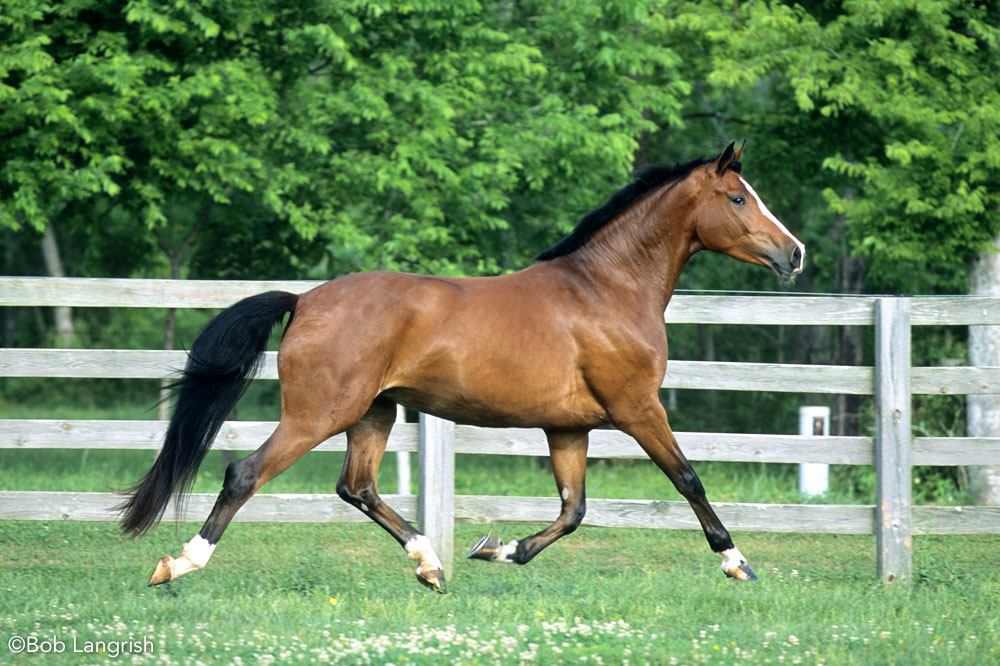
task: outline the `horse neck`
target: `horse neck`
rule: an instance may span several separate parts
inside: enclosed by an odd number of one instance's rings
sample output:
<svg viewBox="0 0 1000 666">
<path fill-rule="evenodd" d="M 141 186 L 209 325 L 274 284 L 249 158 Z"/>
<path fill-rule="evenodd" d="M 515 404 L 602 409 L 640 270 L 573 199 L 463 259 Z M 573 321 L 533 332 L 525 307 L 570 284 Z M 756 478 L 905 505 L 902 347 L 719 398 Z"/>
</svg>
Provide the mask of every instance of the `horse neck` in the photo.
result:
<svg viewBox="0 0 1000 666">
<path fill-rule="evenodd" d="M 586 271 L 611 289 L 633 290 L 641 299 L 662 312 L 669 301 L 684 266 L 696 250 L 693 220 L 694 198 L 679 181 L 665 185 L 650 194 L 595 232 L 580 249 L 566 257 L 581 271 Z"/>
</svg>

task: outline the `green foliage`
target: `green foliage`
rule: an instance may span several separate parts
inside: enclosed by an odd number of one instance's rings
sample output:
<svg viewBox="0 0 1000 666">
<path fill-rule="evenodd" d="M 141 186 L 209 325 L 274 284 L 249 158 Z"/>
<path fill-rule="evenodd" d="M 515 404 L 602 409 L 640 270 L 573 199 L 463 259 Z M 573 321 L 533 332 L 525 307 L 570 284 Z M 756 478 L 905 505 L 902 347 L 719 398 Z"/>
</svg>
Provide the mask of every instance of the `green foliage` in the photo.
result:
<svg viewBox="0 0 1000 666">
<path fill-rule="evenodd" d="M 263 211 L 306 239 L 327 246 L 325 263 L 306 252 L 294 263 L 298 271 L 327 275 L 369 268 L 400 268 L 445 273 L 493 272 L 519 264 L 571 224 L 572 216 L 596 205 L 631 167 L 639 135 L 675 121 L 688 86 L 678 77 L 679 58 L 661 43 L 664 18 L 641 0 L 617 4 L 612 11 L 591 0 L 565 3 L 553 12 L 548 5 L 464 2 L 239 3 L 134 1 L 126 4 L 76 0 L 56 6 L 14 1 L 2 26 L 3 53 L 0 128 L 8 158 L 0 172 L 0 226 L 42 228 L 70 203 L 93 217 L 120 214 L 169 236 L 184 236 L 195 218 L 211 213 L 212 226 L 239 234 L 241 223 L 229 211 Z"/>
<path fill-rule="evenodd" d="M 645 0 L 541 2 L 344 1 L 68 0 L 59 3 L 7 0 L 0 15 L 0 240 L 4 274 L 41 274 L 37 231 L 53 223 L 69 275 L 234 278 L 326 278 L 375 267 L 471 276 L 519 269 L 621 185 L 636 162 L 667 162 L 712 154 L 731 139 L 747 136 L 746 173 L 768 204 L 808 248 L 807 271 L 791 289 L 835 291 L 842 262 L 851 253 L 866 257 L 868 292 L 964 291 L 967 261 L 1000 231 L 1000 71 L 1000 15 L 994 3 L 948 0 L 652 3 Z M 672 327 L 671 356 L 773 362 L 835 362 L 830 333 L 756 326 L 749 337 L 718 327 Z M 691 430 L 789 431 L 797 404 L 782 394 L 728 396 L 682 391 L 673 423 Z M 75 310 L 78 345 L 158 347 L 162 312 Z M 708 255 L 695 257 L 682 276 L 680 288 L 776 289 L 769 272 Z M 120 384 L 7 380 L 3 388 L 8 399 L 80 394 L 72 402 L 94 405 L 122 391 Z M 3 315 L 6 345 L 50 345 L 54 337 L 42 311 L 7 308 Z M 914 423 L 930 432 L 956 428 L 961 419 L 951 404 L 917 401 Z M 913 349 L 928 365 L 964 356 L 960 339 L 942 333 Z M 192 340 L 197 322 L 181 314 L 179 342 Z M 191 238 L 190 254 L 175 254 Z"/>
<path fill-rule="evenodd" d="M 995 84 L 1000 70 L 1000 17 L 995 4 L 954 0 L 935 2 L 887 2 L 856 0 L 834 9 L 829 3 L 808 3 L 805 7 L 748 3 L 733 23 L 735 34 L 708 33 L 718 46 L 710 81 L 731 90 L 779 76 L 779 90 L 786 90 L 826 143 L 819 150 L 825 170 L 848 187 L 826 187 L 821 191 L 831 211 L 846 216 L 852 250 L 868 259 L 870 281 L 880 289 L 908 293 L 937 289 L 964 291 L 965 266 L 1000 230 L 1000 193 L 993 185 L 1000 177 L 1000 91 Z"/>
</svg>

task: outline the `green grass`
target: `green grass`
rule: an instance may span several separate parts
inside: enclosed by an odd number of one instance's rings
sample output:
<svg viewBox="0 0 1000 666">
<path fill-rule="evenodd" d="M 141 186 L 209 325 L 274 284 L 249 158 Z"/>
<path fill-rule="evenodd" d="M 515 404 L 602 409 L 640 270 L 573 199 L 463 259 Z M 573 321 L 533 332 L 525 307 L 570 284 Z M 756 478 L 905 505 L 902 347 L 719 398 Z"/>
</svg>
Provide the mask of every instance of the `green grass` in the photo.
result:
<svg viewBox="0 0 1000 666">
<path fill-rule="evenodd" d="M 206 569 L 159 588 L 144 587 L 156 558 L 173 554 L 199 527 L 185 522 L 177 532 L 169 521 L 142 540 L 125 539 L 108 523 L 0 521 L 0 636 L 61 640 L 62 654 L 11 654 L 0 645 L 0 663 L 303 663 L 444 664 L 671 663 L 944 664 L 999 663 L 1000 571 L 995 565 L 1000 536 L 915 537 L 913 579 L 909 585 L 884 586 L 874 582 L 874 538 L 865 536 L 737 534 L 735 540 L 762 578 L 753 584 L 726 581 L 700 532 L 582 528 L 522 567 L 458 560 L 448 596 L 435 595 L 416 584 L 411 560 L 375 525 L 233 524 Z M 121 487 L 145 473 L 153 451 L 0 450 L 0 490 L 104 491 Z M 520 456 L 457 456 L 456 493 L 555 496 L 554 482 L 545 461 Z M 797 502 L 796 466 L 740 463 L 694 463 L 712 501 Z M 650 461 L 589 462 L 588 497 L 681 499 Z M 264 492 L 331 493 L 339 474 L 343 453 L 313 452 L 265 487 Z M 871 467 L 834 467 L 828 501 L 872 503 Z M 151 640 L 152 654 L 72 654 L 74 637 L 80 650 L 90 641 Z M 221 487 L 224 462 L 221 452 L 211 452 L 199 471 L 194 491 L 216 493 Z M 146 410 L 127 406 L 99 412 L 84 405 L 75 411 L 57 410 L 60 418 L 153 418 Z M 458 525 L 455 550 L 460 555 L 491 527 Z M 6 418 L 51 418 L 51 407 L 10 409 L 0 402 L 0 410 Z M 379 476 L 382 492 L 395 492 L 395 456 L 387 455 Z M 492 526 L 502 539 L 524 537 L 536 527 Z M 239 418 L 275 418 L 247 408 Z"/>
<path fill-rule="evenodd" d="M 1000 575 L 996 563 L 997 537 L 917 537 L 914 550 L 914 580 L 910 585 L 883 586 L 874 582 L 872 537 L 737 534 L 737 542 L 761 576 L 752 584 L 726 581 L 700 533 L 582 528 L 523 567 L 459 560 L 445 597 L 418 586 L 411 563 L 389 537 L 373 525 L 231 525 L 208 567 L 162 587 L 144 587 L 155 559 L 191 536 L 196 524 L 164 525 L 144 539 L 123 539 L 112 524 L 5 521 L 0 523 L 0 625 L 5 642 L 14 636 L 60 639 L 69 649 L 60 655 L 10 655 L 0 646 L 2 663 L 256 663 L 317 662 L 394 664 L 645 663 L 997 664 L 1000 623 Z M 154 652 L 140 655 L 71 654 L 74 637 L 81 650 L 86 641 L 150 640 Z M 461 525 L 455 530 L 458 549 L 471 545 L 485 528 Z M 498 529 L 505 538 L 523 536 L 534 528 L 506 526 Z"/>
</svg>

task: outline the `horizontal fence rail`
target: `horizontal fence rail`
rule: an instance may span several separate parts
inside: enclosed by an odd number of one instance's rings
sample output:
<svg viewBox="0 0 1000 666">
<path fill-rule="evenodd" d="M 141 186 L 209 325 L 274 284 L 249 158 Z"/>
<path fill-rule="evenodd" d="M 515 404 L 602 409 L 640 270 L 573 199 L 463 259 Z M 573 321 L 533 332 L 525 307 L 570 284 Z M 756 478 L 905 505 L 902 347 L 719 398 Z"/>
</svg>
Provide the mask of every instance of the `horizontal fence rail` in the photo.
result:
<svg viewBox="0 0 1000 666">
<path fill-rule="evenodd" d="M 874 505 L 782 504 L 713 502 L 712 506 L 725 524 L 740 525 L 739 530 L 774 533 L 791 532 L 870 535 L 876 514 Z M 121 497 L 112 493 L 84 493 L 41 491 L 0 491 L 0 519 L 113 521 L 118 515 L 110 508 L 121 501 Z M 258 493 L 234 517 L 236 522 L 294 522 L 359 523 L 368 522 L 368 518 L 334 494 L 278 494 Z M 584 526 L 620 528 L 702 529 L 686 501 L 588 499 Z M 459 523 L 503 524 L 548 523 L 560 512 L 560 501 L 556 498 L 454 495 L 454 522 Z M 992 534 L 997 532 L 1000 507 L 913 506 L 912 528 L 915 534 Z M 208 493 L 194 493 L 186 499 L 183 517 L 199 522 L 211 509 L 218 496 Z M 417 521 L 417 495 L 382 494 L 382 498 L 406 520 Z M 170 504 L 165 515 L 169 517 L 175 514 L 176 505 Z"/>
<path fill-rule="evenodd" d="M 877 437 L 815 437 L 694 432 L 675 433 L 688 458 L 694 460 L 875 465 L 882 497 L 875 505 L 712 503 L 731 530 L 812 532 L 879 535 L 878 570 L 884 580 L 909 577 L 910 535 L 1000 533 L 1000 507 L 909 506 L 910 465 L 975 465 L 1000 463 L 1000 438 L 913 437 L 908 427 L 891 429 L 896 440 L 891 448 Z M 386 450 L 421 453 L 420 493 L 383 496 L 405 519 L 431 523 L 429 537 L 451 559 L 451 525 L 457 522 L 498 523 L 548 523 L 560 512 L 559 498 L 503 497 L 454 495 L 454 455 L 548 455 L 543 432 L 531 429 L 489 429 L 450 424 L 425 416 L 419 424 L 396 424 Z M 1000 395 L 1000 368 L 905 366 L 907 379 L 885 378 L 887 363 L 902 368 L 895 346 L 887 344 L 876 367 L 670 360 L 662 386 L 666 388 L 871 395 L 879 402 L 881 392 L 899 396 L 895 423 L 909 420 L 909 394 Z M 812 325 L 869 325 L 883 344 L 878 308 L 901 307 L 908 320 L 892 320 L 896 338 L 908 342 L 912 325 L 1000 325 L 1000 299 L 983 297 L 851 297 L 676 294 L 664 315 L 667 324 Z M 249 295 L 277 289 L 301 294 L 322 282 L 197 281 L 0 277 L 0 306 L 33 307 L 223 308 Z M 0 377 L 40 377 L 160 379 L 174 375 L 187 361 L 184 351 L 99 349 L 0 349 Z M 166 428 L 166 422 L 45 419 L 0 419 L 0 449 L 158 449 Z M 108 508 L 121 501 L 115 494 L 0 490 L 0 519 L 114 520 Z M 701 529 L 686 501 L 589 499 L 585 526 Z M 331 494 L 302 495 L 258 494 L 237 514 L 236 521 L 364 522 L 369 519 Z M 227 421 L 213 445 L 218 450 L 253 451 L 272 433 L 275 422 Z M 589 455 L 597 458 L 646 459 L 634 440 L 615 430 L 592 431 Z M 217 496 L 195 493 L 186 506 L 186 516 L 199 518 L 209 511 Z M 344 451 L 347 439 L 341 434 L 316 447 L 321 451 Z M 276 353 L 268 352 L 260 378 L 276 379 Z"/>
<path fill-rule="evenodd" d="M 321 281 L 221 281 L 195 280 L 20 277 L 0 277 L 0 306 L 144 307 L 149 308 L 224 308 L 243 298 L 266 291 L 275 290 L 302 293 L 325 283 Z M 789 296 L 693 295 L 678 293 L 673 296 L 665 314 L 666 323 L 786 325 L 873 325 L 875 296 Z M 1000 299 L 989 297 L 953 296 L 908 297 L 911 304 L 911 324 L 916 325 L 1000 325 Z"/>
<path fill-rule="evenodd" d="M 662 388 L 792 392 L 799 393 L 872 395 L 874 391 L 874 368 L 861 366 L 814 365 L 673 360 L 669 362 Z M 0 377 L 124 378 L 139 379 L 159 379 L 173 377 L 185 366 L 186 352 L 177 350 L 42 349 L 8 349 L 0 349 Z M 948 367 L 914 367 L 911 373 L 911 393 L 916 394 L 1000 394 L 1000 368 L 952 366 Z M 277 379 L 277 352 L 266 352 L 259 379 Z"/>
<path fill-rule="evenodd" d="M 697 461 L 837 464 L 874 465 L 874 437 L 817 436 L 681 432 L 675 434 L 687 458 Z M 18 419 L 0 420 L 0 448 L 23 449 L 69 449 L 158 450 L 167 431 L 166 421 Z M 454 451 L 458 454 L 549 456 L 544 433 L 538 429 L 504 428 L 484 428 L 460 425 L 455 428 Z M 994 464 L 1000 459 L 1000 438 L 944 437 L 916 437 L 912 439 L 911 458 L 914 465 L 954 466 Z M 278 424 L 273 421 L 227 421 L 211 446 L 214 450 L 253 451 L 261 445 Z M 587 457 L 605 459 L 648 459 L 647 455 L 631 437 L 615 430 L 594 430 L 591 434 Z M 392 430 L 387 447 L 387 452 L 418 451 L 418 424 L 397 424 Z M 346 436 L 341 433 L 316 446 L 315 451 L 346 451 Z"/>
</svg>

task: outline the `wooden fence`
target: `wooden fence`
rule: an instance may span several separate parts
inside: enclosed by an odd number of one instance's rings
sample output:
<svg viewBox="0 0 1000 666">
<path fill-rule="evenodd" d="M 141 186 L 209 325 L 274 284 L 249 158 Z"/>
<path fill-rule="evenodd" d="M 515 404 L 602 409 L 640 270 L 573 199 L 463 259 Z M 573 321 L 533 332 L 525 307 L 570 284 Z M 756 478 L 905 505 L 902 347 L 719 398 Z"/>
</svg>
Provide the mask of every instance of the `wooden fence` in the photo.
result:
<svg viewBox="0 0 1000 666">
<path fill-rule="evenodd" d="M 802 532 L 877 535 L 877 576 L 886 581 L 909 578 L 913 534 L 1000 533 L 1000 507 L 911 506 L 911 465 L 971 465 L 1000 463 L 1000 438 L 912 437 L 911 394 L 1000 394 L 1000 367 L 910 367 L 911 326 L 1000 324 L 1000 298 L 918 297 L 703 296 L 676 295 L 665 314 L 667 323 L 873 326 L 877 358 L 874 367 L 722 362 L 670 361 L 663 387 L 874 395 L 877 414 L 876 437 L 817 437 L 681 432 L 676 435 L 690 460 L 876 465 L 877 491 L 876 505 L 713 503 L 721 519 L 733 531 Z M 540 430 L 475 428 L 421 415 L 421 423 L 396 425 L 387 450 L 419 452 L 419 493 L 383 496 L 407 519 L 419 521 L 450 570 L 453 523 L 549 523 L 559 512 L 558 498 L 467 496 L 454 494 L 454 454 L 548 455 L 544 437 Z M 249 295 L 276 288 L 300 293 L 319 283 L 26 278 L 0 278 L 0 306 L 221 308 Z M 185 352 L 156 350 L 0 349 L 0 377 L 163 378 L 184 366 Z M 0 448 L 157 449 L 163 437 L 166 422 L 0 419 Z M 1 491 L 0 519 L 113 520 L 109 507 L 119 500 L 107 493 Z M 332 494 L 261 494 L 254 497 L 235 517 L 243 521 L 361 522 L 369 520 Z M 685 501 L 588 499 L 587 526 L 701 529 Z M 227 421 L 213 447 L 222 450 L 253 450 L 272 432 L 274 422 Z M 598 430 L 591 433 L 590 457 L 645 458 L 635 441 L 616 431 Z M 194 494 L 188 506 L 188 516 L 201 517 L 209 512 L 216 495 Z M 323 443 L 317 450 L 344 450 L 346 441 L 342 434 Z M 262 378 L 276 378 L 275 353 L 268 352 Z"/>
</svg>

